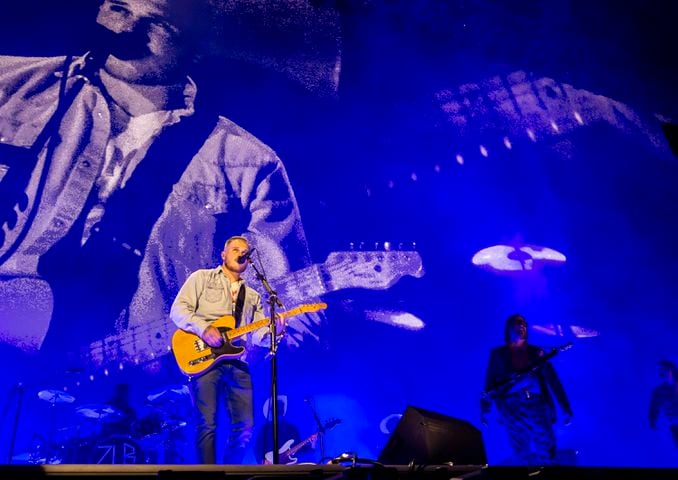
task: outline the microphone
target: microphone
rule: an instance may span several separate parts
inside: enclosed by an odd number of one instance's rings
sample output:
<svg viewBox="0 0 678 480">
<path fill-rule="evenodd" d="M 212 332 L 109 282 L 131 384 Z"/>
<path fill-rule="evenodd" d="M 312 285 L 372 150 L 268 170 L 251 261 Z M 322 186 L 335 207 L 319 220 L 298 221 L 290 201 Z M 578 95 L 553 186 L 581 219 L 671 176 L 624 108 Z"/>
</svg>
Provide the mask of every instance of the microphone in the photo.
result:
<svg viewBox="0 0 678 480">
<path fill-rule="evenodd" d="M 250 260 L 251 255 L 253 254 L 256 249 L 257 248 L 253 248 L 246 253 L 242 255 L 237 259 L 237 263 L 240 264 L 242 264 L 249 260 Z"/>
</svg>

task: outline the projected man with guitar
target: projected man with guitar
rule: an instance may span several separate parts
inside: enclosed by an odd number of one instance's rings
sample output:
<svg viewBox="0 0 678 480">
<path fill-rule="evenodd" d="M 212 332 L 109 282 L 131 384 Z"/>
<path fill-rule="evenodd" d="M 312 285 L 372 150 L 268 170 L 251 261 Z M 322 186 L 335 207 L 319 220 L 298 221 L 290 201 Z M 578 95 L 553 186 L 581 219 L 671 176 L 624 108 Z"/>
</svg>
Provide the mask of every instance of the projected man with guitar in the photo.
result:
<svg viewBox="0 0 678 480">
<path fill-rule="evenodd" d="M 146 327 L 144 341 L 105 342 L 106 352 L 98 351 L 101 362 L 131 360 L 132 366 L 158 357 L 157 346 L 166 349 L 170 327 L 166 314 L 177 290 L 189 273 L 211 262 L 229 234 L 247 232 L 265 261 L 271 280 L 311 266 L 310 256 L 296 201 L 283 163 L 267 145 L 222 115 L 209 80 L 198 76 L 207 66 L 200 63 L 206 44 L 220 41 L 208 34 L 226 14 L 220 2 L 168 0 L 103 0 L 98 10 L 91 51 L 87 55 L 41 58 L 0 56 L 0 298 L 0 343 L 23 351 L 44 353 L 49 367 L 68 353 L 68 367 L 84 358 L 79 349 L 115 333 Z M 321 317 L 310 314 L 296 317 L 288 329 L 302 337 Z"/>
<path fill-rule="evenodd" d="M 266 346 L 268 321 L 265 317 L 260 293 L 246 285 L 241 275 L 247 268 L 247 258 L 251 252 L 247 239 L 241 236 L 235 236 L 228 239 L 221 254 L 222 264 L 215 268 L 197 270 L 191 274 L 181 288 L 172 306 L 170 316 L 179 329 L 173 337 L 173 348 L 180 367 L 190 378 L 190 385 L 197 416 L 196 426 L 197 458 L 200 463 L 217 463 L 216 449 L 217 413 L 220 400 L 225 406 L 230 422 L 224 463 L 237 464 L 242 462 L 254 426 L 252 383 L 247 357 L 251 349 L 257 346 Z M 232 345 L 230 340 L 251 331 L 243 347 Z M 284 332 L 284 321 L 279 316 L 277 332 Z M 319 305 L 315 310 L 322 309 L 325 305 Z"/>
</svg>

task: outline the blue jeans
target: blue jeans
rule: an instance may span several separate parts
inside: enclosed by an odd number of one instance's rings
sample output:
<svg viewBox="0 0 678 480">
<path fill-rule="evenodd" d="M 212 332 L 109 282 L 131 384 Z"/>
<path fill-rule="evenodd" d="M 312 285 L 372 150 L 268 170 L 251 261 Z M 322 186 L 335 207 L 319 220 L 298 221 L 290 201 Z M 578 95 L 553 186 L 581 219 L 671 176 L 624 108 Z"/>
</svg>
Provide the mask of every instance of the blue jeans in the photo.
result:
<svg viewBox="0 0 678 480">
<path fill-rule="evenodd" d="M 219 406 L 222 401 L 229 417 L 230 427 L 226 437 L 226 449 L 224 457 L 224 464 L 241 464 L 245 454 L 247 445 L 252 436 L 254 420 L 253 404 L 252 380 L 247 364 L 237 361 L 226 361 L 215 366 L 204 374 L 197 377 L 193 377 L 190 382 L 192 396 L 197 415 L 196 424 L 197 458 L 198 463 L 209 464 L 216 464 L 216 436 Z"/>
</svg>

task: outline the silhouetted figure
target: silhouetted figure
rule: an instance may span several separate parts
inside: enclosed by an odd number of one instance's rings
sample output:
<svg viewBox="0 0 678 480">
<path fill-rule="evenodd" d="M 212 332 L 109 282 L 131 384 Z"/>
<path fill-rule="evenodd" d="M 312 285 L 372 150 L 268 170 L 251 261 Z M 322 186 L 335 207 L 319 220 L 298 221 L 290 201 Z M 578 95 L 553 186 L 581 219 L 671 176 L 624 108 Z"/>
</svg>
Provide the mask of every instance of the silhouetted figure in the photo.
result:
<svg viewBox="0 0 678 480">
<path fill-rule="evenodd" d="M 493 402 L 496 405 L 501 422 L 505 426 L 514 455 L 511 463 L 526 465 L 547 465 L 556 463 L 556 440 L 552 424 L 556 421 L 555 398 L 565 414 L 565 424 L 570 424 L 572 411 L 564 389 L 551 363 L 545 357 L 546 353 L 539 347 L 528 344 L 527 322 L 520 314 L 514 314 L 507 318 L 505 325 L 505 344 L 491 350 L 486 373 L 484 394 L 481 400 L 481 419 L 483 424 L 487 424 L 487 415 L 490 411 Z"/>
<path fill-rule="evenodd" d="M 657 429 L 661 426 L 669 429 L 674 443 L 678 448 L 678 369 L 674 363 L 665 359 L 658 361 L 658 374 L 662 382 L 654 388 L 651 395 L 648 416 L 649 424 L 652 429 Z"/>
</svg>

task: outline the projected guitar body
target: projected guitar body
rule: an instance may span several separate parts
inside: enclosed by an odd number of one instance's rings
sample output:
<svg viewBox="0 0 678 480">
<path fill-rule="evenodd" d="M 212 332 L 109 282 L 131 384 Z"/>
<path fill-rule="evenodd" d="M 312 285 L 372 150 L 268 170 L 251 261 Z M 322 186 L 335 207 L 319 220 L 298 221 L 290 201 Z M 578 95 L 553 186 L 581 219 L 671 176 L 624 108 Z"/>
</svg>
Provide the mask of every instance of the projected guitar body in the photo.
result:
<svg viewBox="0 0 678 480">
<path fill-rule="evenodd" d="M 413 251 L 341 251 L 330 253 L 324 263 L 312 265 L 272 281 L 281 299 L 288 303 L 303 303 L 306 299 L 319 297 L 327 293 L 349 288 L 360 288 L 372 290 L 383 290 L 389 288 L 404 276 L 409 275 L 418 278 L 425 274 L 419 252 Z M 130 328 L 91 343 L 81 355 L 88 366 L 100 368 L 110 365 L 140 365 L 160 358 L 169 353 L 169 349 L 176 327 L 169 319 L 162 318 Z"/>
</svg>

